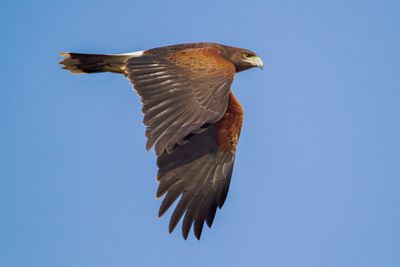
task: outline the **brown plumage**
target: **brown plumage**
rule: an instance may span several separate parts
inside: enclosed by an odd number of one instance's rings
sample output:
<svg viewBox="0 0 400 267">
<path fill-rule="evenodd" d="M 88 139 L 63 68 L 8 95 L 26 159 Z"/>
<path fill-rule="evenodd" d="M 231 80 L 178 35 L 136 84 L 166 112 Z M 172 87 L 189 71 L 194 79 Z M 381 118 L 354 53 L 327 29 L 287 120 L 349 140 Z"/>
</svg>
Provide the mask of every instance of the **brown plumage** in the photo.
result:
<svg viewBox="0 0 400 267">
<path fill-rule="evenodd" d="M 61 53 L 65 58 L 59 63 L 64 64 L 63 68 L 74 73 L 84 73 L 111 72 L 123 74 L 128 78 L 141 98 L 143 106 L 144 122 L 146 126 L 147 150 L 154 146 L 158 157 L 157 161 L 158 169 L 157 179 L 159 183 L 156 196 L 161 197 L 165 195 L 159 210 L 159 216 L 163 215 L 174 202 L 180 197 L 171 217 L 169 227 L 171 233 L 183 216 L 182 233 L 185 240 L 193 224 L 195 237 L 200 238 L 204 222 L 211 227 L 217 209 L 223 206 L 228 191 L 233 168 L 235 155 L 243 119 L 243 108 L 230 90 L 235 73 L 255 67 L 264 67 L 261 59 L 254 53 L 248 50 L 212 43 L 194 43 L 169 46 L 131 53 L 114 55 L 101 55 L 70 53 Z"/>
</svg>

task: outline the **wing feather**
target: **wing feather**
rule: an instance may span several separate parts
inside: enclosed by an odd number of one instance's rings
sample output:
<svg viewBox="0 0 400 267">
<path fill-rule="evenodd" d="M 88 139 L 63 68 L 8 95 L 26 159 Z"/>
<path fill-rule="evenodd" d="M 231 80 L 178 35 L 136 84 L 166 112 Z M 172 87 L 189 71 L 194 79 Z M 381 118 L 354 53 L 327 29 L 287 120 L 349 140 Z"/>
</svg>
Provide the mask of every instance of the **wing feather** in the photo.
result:
<svg viewBox="0 0 400 267">
<path fill-rule="evenodd" d="M 157 162 L 159 169 L 157 177 L 159 184 L 157 192 L 157 198 L 166 195 L 159 209 L 159 216 L 163 215 L 181 194 L 181 198 L 175 208 L 170 220 L 169 231 L 173 231 L 179 221 L 183 216 L 182 229 L 182 235 L 186 239 L 192 227 L 196 238 L 200 239 L 205 221 L 210 228 L 218 208 L 222 208 L 227 195 L 232 174 L 237 143 L 242 122 L 243 112 L 240 105 L 231 92 L 229 99 L 229 104 L 223 118 L 219 121 L 211 124 L 205 125 L 201 132 L 187 136 L 184 140 L 186 143 L 182 145 L 176 145 L 172 151 L 165 151 L 158 157 Z"/>
<path fill-rule="evenodd" d="M 126 75 L 142 99 L 144 117 L 144 124 L 148 127 L 146 133 L 148 140 L 146 147 L 150 150 L 155 144 L 157 155 L 161 155 L 165 150 L 171 151 L 176 144 L 189 134 L 197 130 L 206 123 L 213 123 L 221 119 L 226 110 L 229 100 L 230 85 L 232 84 L 236 68 L 228 61 L 219 55 L 220 47 L 211 45 L 206 47 L 183 47 L 183 49 L 171 48 L 156 49 L 150 50 L 142 56 L 129 58 L 125 64 Z M 160 124 L 165 119 L 168 123 Z"/>
</svg>

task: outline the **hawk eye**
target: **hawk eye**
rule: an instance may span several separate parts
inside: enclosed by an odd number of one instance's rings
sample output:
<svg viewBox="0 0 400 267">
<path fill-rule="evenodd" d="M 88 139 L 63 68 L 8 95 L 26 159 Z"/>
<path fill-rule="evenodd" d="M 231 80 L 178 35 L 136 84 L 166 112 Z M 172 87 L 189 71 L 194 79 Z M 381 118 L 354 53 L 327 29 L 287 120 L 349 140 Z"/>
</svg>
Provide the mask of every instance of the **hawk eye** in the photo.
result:
<svg viewBox="0 0 400 267">
<path fill-rule="evenodd" d="M 248 58 L 252 56 L 253 55 L 248 54 L 250 53 L 245 53 L 242 55 L 246 58 Z"/>
</svg>

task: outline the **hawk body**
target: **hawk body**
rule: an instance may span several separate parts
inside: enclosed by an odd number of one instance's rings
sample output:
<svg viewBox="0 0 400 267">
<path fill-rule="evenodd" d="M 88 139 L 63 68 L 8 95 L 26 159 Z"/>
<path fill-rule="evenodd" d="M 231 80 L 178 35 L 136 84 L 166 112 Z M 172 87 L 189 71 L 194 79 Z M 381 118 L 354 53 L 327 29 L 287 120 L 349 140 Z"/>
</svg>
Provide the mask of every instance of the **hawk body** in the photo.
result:
<svg viewBox="0 0 400 267">
<path fill-rule="evenodd" d="M 182 233 L 186 240 L 192 224 L 196 238 L 200 239 L 204 223 L 211 227 L 217 207 L 221 208 L 226 198 L 232 174 L 235 155 L 243 119 L 243 109 L 230 89 L 236 73 L 250 68 L 263 66 L 261 59 L 249 50 L 212 43 L 194 43 L 169 46 L 131 53 L 110 55 L 101 55 L 70 53 L 61 53 L 65 58 L 61 63 L 68 70 L 74 73 L 84 73 L 111 72 L 123 74 L 129 79 L 141 99 L 143 105 L 144 123 L 146 125 L 147 149 L 154 147 L 158 157 L 157 162 L 159 170 L 157 176 L 159 184 L 156 197 L 164 197 L 159 210 L 159 216 L 163 215 L 174 202 L 180 197 L 170 219 L 169 232 L 173 231 L 179 221 L 183 216 Z"/>
</svg>

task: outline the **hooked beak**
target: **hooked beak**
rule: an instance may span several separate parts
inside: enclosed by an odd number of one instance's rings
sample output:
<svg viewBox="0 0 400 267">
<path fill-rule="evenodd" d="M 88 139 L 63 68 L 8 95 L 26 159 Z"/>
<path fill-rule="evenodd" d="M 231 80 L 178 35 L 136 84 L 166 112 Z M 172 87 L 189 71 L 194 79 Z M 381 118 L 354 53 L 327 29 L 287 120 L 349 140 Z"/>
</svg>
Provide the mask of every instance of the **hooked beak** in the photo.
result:
<svg viewBox="0 0 400 267">
<path fill-rule="evenodd" d="M 250 57 L 245 60 L 253 66 L 256 67 L 263 69 L 264 65 L 263 62 L 260 57 L 256 56 L 252 56 L 254 57 Z"/>
</svg>

